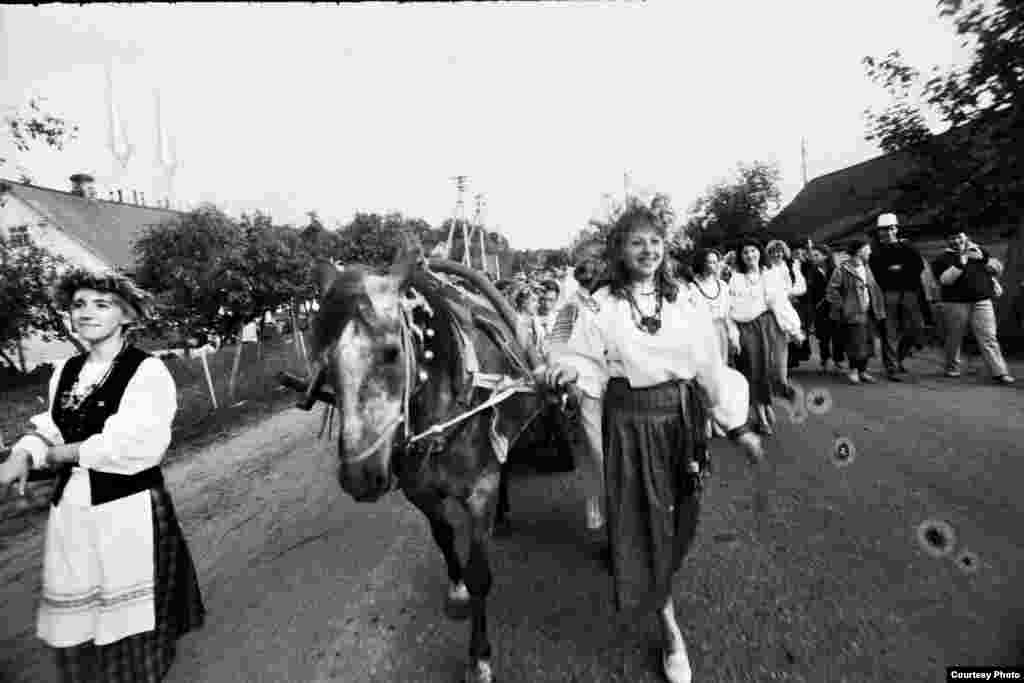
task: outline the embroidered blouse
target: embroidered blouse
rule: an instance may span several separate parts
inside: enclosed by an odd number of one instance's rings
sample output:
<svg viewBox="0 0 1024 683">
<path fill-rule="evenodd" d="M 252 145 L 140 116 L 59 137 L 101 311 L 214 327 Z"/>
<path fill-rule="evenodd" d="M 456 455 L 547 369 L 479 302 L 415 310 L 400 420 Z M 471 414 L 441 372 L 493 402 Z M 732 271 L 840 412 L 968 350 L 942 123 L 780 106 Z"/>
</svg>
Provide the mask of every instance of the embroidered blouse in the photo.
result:
<svg viewBox="0 0 1024 683">
<path fill-rule="evenodd" d="M 675 302 L 663 302 L 661 332 L 652 335 L 638 329 L 630 302 L 611 295 L 606 286 L 592 296 L 593 306 L 579 306 L 577 321 L 567 342 L 557 355 L 558 362 L 573 367 L 579 374 L 579 388 L 589 395 L 600 396 L 608 379 L 615 377 L 625 377 L 634 388 L 641 388 L 675 380 L 697 380 L 709 397 L 714 418 L 726 429 L 733 429 L 747 423 L 749 388 L 742 374 L 725 366 L 717 347 L 717 339 L 708 310 L 693 305 L 687 292 L 681 291 Z"/>
<path fill-rule="evenodd" d="M 731 302 L 730 314 L 734 321 L 744 323 L 752 321 L 767 311 L 772 311 L 780 327 L 787 335 L 795 337 L 801 334 L 801 323 L 798 314 L 789 299 L 789 292 L 786 280 L 771 269 L 763 269 L 756 280 L 752 282 L 748 274 L 738 273 L 734 274 L 729 283 Z"/>
<path fill-rule="evenodd" d="M 763 276 L 768 278 L 771 282 L 770 287 L 774 289 L 784 291 L 787 296 L 792 297 L 803 296 L 807 290 L 806 281 L 799 267 L 795 265 L 792 271 L 786 263 L 770 266 L 763 270 Z"/>
<path fill-rule="evenodd" d="M 125 389 L 118 412 L 108 418 L 101 433 L 88 438 L 79 446 L 79 466 L 75 467 L 62 498 L 77 505 L 90 506 L 91 493 L 87 469 L 118 474 L 135 474 L 159 464 L 171 440 L 171 427 L 177 407 L 176 386 L 163 361 L 151 356 L 143 361 Z M 52 420 L 51 410 L 30 418 L 38 433 L 58 444 L 64 443 L 61 434 Z M 15 445 L 30 451 L 33 467 L 38 469 L 45 466 L 46 446 L 40 439 L 26 436 Z M 86 363 L 79 376 L 79 385 L 85 385 L 102 379 L 110 366 Z M 49 406 L 57 399 L 56 392 L 65 361 L 57 361 L 49 385 Z"/>
</svg>

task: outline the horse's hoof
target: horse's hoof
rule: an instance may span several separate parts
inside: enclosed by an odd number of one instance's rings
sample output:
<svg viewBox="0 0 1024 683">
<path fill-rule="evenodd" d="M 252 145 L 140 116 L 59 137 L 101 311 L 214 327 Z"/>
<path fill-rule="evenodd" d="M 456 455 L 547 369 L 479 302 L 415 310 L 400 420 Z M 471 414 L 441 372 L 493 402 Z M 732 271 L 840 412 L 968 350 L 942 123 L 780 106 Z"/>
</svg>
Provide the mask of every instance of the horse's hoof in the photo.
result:
<svg viewBox="0 0 1024 683">
<path fill-rule="evenodd" d="M 465 620 L 471 615 L 470 596 L 468 590 L 464 583 L 461 582 L 449 588 L 445 606 L 445 613 L 450 619 L 457 620 Z"/>
<path fill-rule="evenodd" d="M 465 678 L 465 683 L 496 683 L 496 679 L 490 664 L 489 660 L 478 660 L 474 663 L 468 666 Z"/>
</svg>

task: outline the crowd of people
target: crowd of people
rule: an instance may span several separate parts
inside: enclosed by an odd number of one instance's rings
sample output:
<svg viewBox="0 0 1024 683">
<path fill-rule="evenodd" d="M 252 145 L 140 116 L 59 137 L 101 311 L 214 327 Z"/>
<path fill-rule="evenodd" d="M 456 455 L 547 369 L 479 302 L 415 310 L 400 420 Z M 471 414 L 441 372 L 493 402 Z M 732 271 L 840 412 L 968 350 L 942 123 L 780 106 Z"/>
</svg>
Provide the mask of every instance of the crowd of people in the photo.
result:
<svg viewBox="0 0 1024 683">
<path fill-rule="evenodd" d="M 929 264 L 909 241 L 900 239 L 898 218 L 889 212 L 878 217 L 870 241 L 852 240 L 839 249 L 805 240 L 795 243 L 742 239 L 733 250 L 698 248 L 687 262 L 668 265 L 665 227 L 655 213 L 640 207 L 626 212 L 611 230 L 604 259 L 586 259 L 575 265 L 571 293 L 566 274 L 553 271 L 498 284 L 520 315 L 521 333 L 546 361 L 537 378 L 551 387 L 575 387 L 581 405 L 575 444 L 588 477 L 587 520 L 589 529 L 606 529 L 617 605 L 654 604 L 665 636 L 664 672 L 669 681 L 689 681 L 692 674 L 672 603 L 670 581 L 692 541 L 700 507 L 701 482 L 708 466 L 707 447 L 711 438 L 727 436 L 740 444 L 755 463 L 760 456 L 760 438 L 773 436 L 774 397 L 792 401 L 796 393 L 788 378 L 790 369 L 812 359 L 810 337 L 816 338 L 822 373 L 842 373 L 854 385 L 877 383 L 868 366 L 878 344 L 885 378 L 898 383 L 908 374 L 903 361 L 925 345 L 925 329 L 939 320 L 947 377 L 960 377 L 962 343 L 969 323 L 995 383 L 1013 384 L 997 338 L 993 300 L 1001 295 L 1001 263 L 954 225 L 946 231 L 948 248 Z"/>
<path fill-rule="evenodd" d="M 710 470 L 709 444 L 717 437 L 734 441 L 753 464 L 763 460 L 761 438 L 773 436 L 775 397 L 794 400 L 789 369 L 811 359 L 810 337 L 816 337 L 822 372 L 843 372 L 852 384 L 877 382 L 867 366 L 879 341 L 883 373 L 893 382 L 907 374 L 903 361 L 924 344 L 923 333 L 932 316 L 930 278 L 936 282 L 947 377 L 959 377 L 962 342 L 969 324 L 995 382 L 1013 384 L 997 339 L 993 300 L 1001 295 L 1001 264 L 956 226 L 947 231 L 948 248 L 929 264 L 899 235 L 896 215 L 879 216 L 872 242 L 850 241 L 841 252 L 810 242 L 740 240 L 734 250 L 699 248 L 686 263 L 670 263 L 664 221 L 650 208 L 628 209 L 611 229 L 603 258 L 583 258 L 572 270 L 554 269 L 497 283 L 519 314 L 519 335 L 544 361 L 534 374 L 539 383 L 574 395 L 580 420 L 565 423 L 577 462 L 586 474 L 586 525 L 606 538 L 616 608 L 642 607 L 656 611 L 664 638 L 663 672 L 671 683 L 690 682 L 692 672 L 672 598 L 672 581 L 695 537 L 705 479 Z M 22 491 L 31 472 L 47 469 L 57 478 L 47 529 L 37 634 L 53 648 L 61 681 L 160 681 L 172 662 L 178 637 L 203 625 L 205 614 L 195 569 L 160 470 L 176 407 L 176 389 L 163 363 L 131 344 L 126 331 L 149 314 L 150 298 L 125 277 L 74 271 L 62 278 L 54 305 L 69 311 L 73 328 L 89 350 L 56 367 L 49 388 L 49 405 L 0 466 L 0 486 L 17 483 Z"/>
</svg>

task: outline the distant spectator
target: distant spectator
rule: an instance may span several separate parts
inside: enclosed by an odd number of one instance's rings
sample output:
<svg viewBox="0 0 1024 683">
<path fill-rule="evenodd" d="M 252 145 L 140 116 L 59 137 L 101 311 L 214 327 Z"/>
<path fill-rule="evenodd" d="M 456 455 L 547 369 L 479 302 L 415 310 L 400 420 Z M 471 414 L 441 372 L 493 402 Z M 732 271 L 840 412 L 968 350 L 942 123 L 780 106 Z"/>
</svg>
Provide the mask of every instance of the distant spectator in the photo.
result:
<svg viewBox="0 0 1024 683">
<path fill-rule="evenodd" d="M 524 286 L 517 294 L 515 298 L 515 307 L 520 319 L 520 325 L 528 342 L 539 352 L 542 346 L 542 332 L 537 317 L 539 299 L 536 291 L 530 286 Z"/>
<path fill-rule="evenodd" d="M 831 319 L 841 326 L 845 353 L 850 362 L 849 381 L 854 384 L 876 382 L 875 378 L 867 371 L 868 360 L 874 355 L 874 343 L 875 331 L 886 317 L 884 297 L 867 264 L 871 255 L 871 245 L 861 240 L 855 240 L 847 245 L 848 260 L 833 272 L 827 290 L 827 296 L 831 310 Z"/>
<path fill-rule="evenodd" d="M 966 234 L 956 225 L 952 225 L 946 230 L 949 247 L 932 264 L 933 272 L 940 282 L 944 324 L 946 377 L 959 377 L 962 341 L 969 323 L 979 346 L 983 357 L 995 381 L 1004 384 L 1012 384 L 1015 380 L 1009 373 L 997 337 L 997 323 L 992 300 L 997 294 L 996 274 L 1002 272 L 1001 264 L 984 249 L 970 241 Z"/>
<path fill-rule="evenodd" d="M 537 319 L 540 330 L 541 350 L 544 351 L 544 341 L 554 328 L 557 304 L 560 297 L 560 286 L 553 280 L 548 280 L 543 282 L 540 288 L 537 315 Z"/>
<path fill-rule="evenodd" d="M 906 372 L 903 361 L 919 341 L 923 333 L 924 324 L 920 296 L 922 289 L 921 273 L 924 269 L 924 262 L 919 252 L 908 241 L 899 239 L 899 223 L 895 214 L 887 213 L 878 217 L 875 235 L 877 243 L 872 251 L 869 264 L 876 281 L 881 289 L 885 298 L 886 318 L 880 330 L 883 365 L 890 381 L 902 381 L 898 375 Z"/>
<path fill-rule="evenodd" d="M 841 327 L 831 319 L 830 308 L 827 298 L 827 288 L 834 269 L 831 251 L 826 245 L 816 245 L 810 251 L 810 261 L 805 272 L 807 287 L 806 297 L 811 314 L 810 319 L 814 334 L 818 341 L 821 368 L 823 372 L 841 372 L 840 364 L 845 360 L 842 346 Z"/>
</svg>

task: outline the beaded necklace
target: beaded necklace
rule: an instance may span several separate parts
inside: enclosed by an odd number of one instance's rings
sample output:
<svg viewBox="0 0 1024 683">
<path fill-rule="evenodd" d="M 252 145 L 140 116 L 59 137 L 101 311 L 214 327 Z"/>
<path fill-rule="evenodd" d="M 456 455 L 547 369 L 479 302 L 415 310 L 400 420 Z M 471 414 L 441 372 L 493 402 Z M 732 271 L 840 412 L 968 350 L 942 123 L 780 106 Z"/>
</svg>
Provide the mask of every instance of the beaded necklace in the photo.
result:
<svg viewBox="0 0 1024 683">
<path fill-rule="evenodd" d="M 645 316 L 640 309 L 631 290 L 627 287 L 625 291 L 628 301 L 631 307 L 631 316 L 635 325 L 643 332 L 652 335 L 657 334 L 661 328 L 662 322 L 661 316 L 663 304 L 663 299 L 660 290 L 656 292 L 657 296 L 654 314 L 649 316 Z"/>
</svg>

